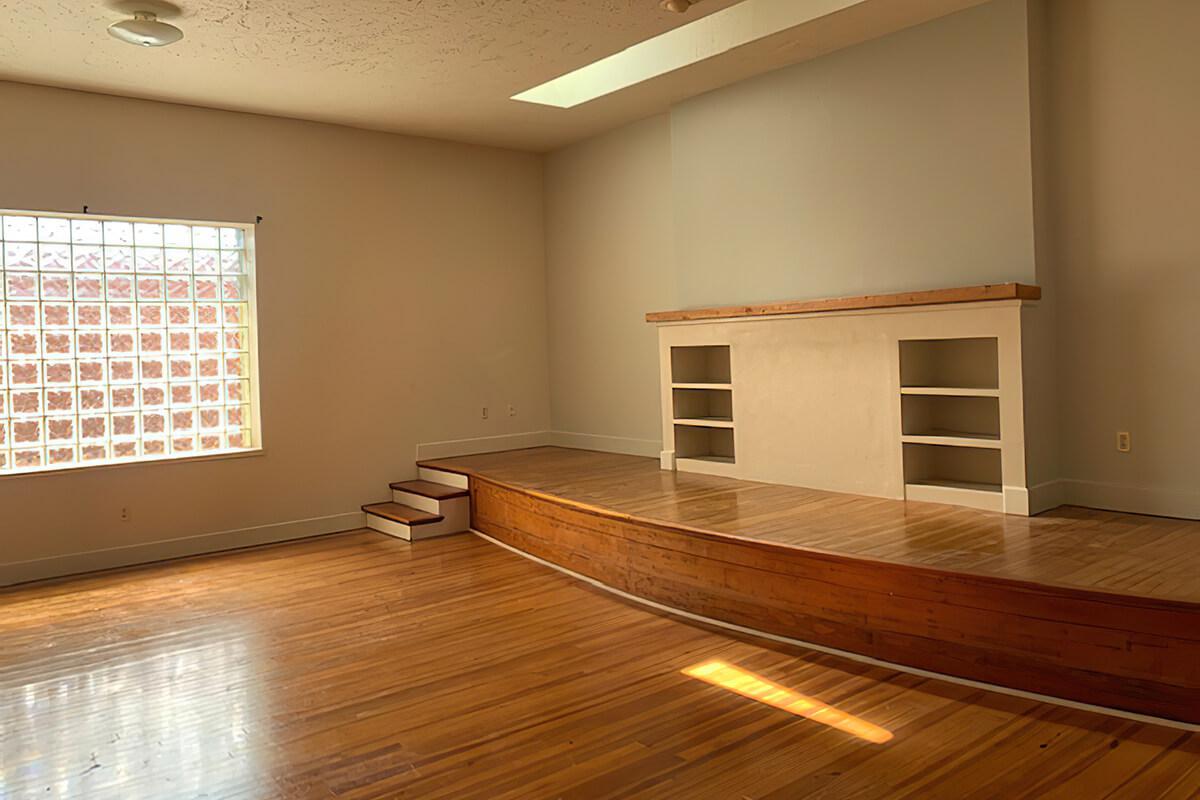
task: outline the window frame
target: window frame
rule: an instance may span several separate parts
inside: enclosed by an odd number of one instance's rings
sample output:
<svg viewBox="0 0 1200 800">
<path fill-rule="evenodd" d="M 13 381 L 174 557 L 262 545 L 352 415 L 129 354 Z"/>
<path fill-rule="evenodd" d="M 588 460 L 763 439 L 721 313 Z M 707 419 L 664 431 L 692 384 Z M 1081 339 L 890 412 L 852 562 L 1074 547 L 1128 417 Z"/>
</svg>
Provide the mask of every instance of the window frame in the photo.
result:
<svg viewBox="0 0 1200 800">
<path fill-rule="evenodd" d="M 8 208 L 0 208 L 0 217 L 15 216 L 103 222 L 110 221 L 163 225 L 183 225 L 191 227 L 235 228 L 242 231 L 245 287 L 246 323 L 249 396 L 249 446 L 237 449 L 224 449 L 149 456 L 142 454 L 132 458 L 117 459 L 112 457 L 92 462 L 77 461 L 67 465 L 44 463 L 39 467 L 17 467 L 13 464 L 0 471 L 0 481 L 5 480 L 74 473 L 85 471 L 246 458 L 264 455 L 263 428 L 261 419 L 257 287 L 257 256 L 256 223 L 211 220 L 103 214 Z M 7 441 L 0 449 L 8 451 L 10 459 L 15 449 L 10 429 Z M 5 342 L 0 349 L 0 360 L 9 363 L 13 360 Z M 10 393 L 13 387 L 6 374 L 0 393 Z M 4 253 L 0 244 L 0 275 L 5 274 Z M 5 404 L 3 419 L 11 422 L 13 413 Z M 0 305 L 11 302 L 0 286 Z M 10 330 L 6 315 L 1 327 L 6 332 Z M 146 438 L 139 428 L 137 440 L 139 444 Z M 113 386 L 106 376 L 103 386 L 107 390 Z M 72 319 L 71 332 L 73 336 L 79 330 Z M 37 357 L 39 364 L 45 360 L 44 352 Z M 106 308 L 111 301 L 106 297 L 101 301 Z M 111 431 L 104 442 L 112 443 Z M 44 274 L 40 267 L 32 275 Z M 59 274 L 76 275 L 73 270 Z M 72 296 L 70 301 L 73 305 L 79 301 Z M 142 386 L 140 379 L 131 385 Z M 42 420 L 49 416 L 43 409 Z M 39 447 L 44 450 L 48 446 L 43 442 Z M 76 408 L 75 415 L 78 420 L 80 410 Z M 39 296 L 38 306 L 45 300 Z M 39 335 L 43 328 L 39 319 Z M 137 276 L 136 268 L 129 275 Z M 138 414 L 143 412 L 139 401 Z M 0 242 L 5 241 L 1 230 Z M 137 306 L 136 294 L 132 302 Z M 139 324 L 131 330 L 140 330 Z M 99 275 L 108 274 L 102 270 Z M 164 305 L 169 301 L 164 297 Z"/>
</svg>

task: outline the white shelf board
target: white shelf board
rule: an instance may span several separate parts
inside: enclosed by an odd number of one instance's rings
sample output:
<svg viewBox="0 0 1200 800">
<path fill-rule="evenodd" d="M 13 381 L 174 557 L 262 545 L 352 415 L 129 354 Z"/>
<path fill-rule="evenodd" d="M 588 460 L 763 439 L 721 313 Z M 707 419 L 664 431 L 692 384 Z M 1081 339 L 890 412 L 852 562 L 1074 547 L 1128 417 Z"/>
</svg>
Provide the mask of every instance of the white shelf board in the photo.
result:
<svg viewBox="0 0 1200 800">
<path fill-rule="evenodd" d="M 730 390 L 733 388 L 731 383 L 686 383 L 676 382 L 671 384 L 673 389 L 697 389 L 720 390 Z"/>
<path fill-rule="evenodd" d="M 725 428 L 733 428 L 733 422 L 731 418 L 719 417 L 706 417 L 702 418 L 676 418 L 673 420 L 674 424 L 695 427 Z"/>
<path fill-rule="evenodd" d="M 942 387 L 901 387 L 901 395 L 940 396 L 976 397 L 999 397 L 999 389 L 993 388 Z"/>
<path fill-rule="evenodd" d="M 711 455 L 705 456 L 697 456 L 677 457 L 677 462 L 698 462 L 722 464 L 735 464 L 735 459 L 730 457 Z"/>
<path fill-rule="evenodd" d="M 901 436 L 901 442 L 908 444 L 920 444 L 965 447 L 995 449 L 1001 449 L 1002 444 L 999 436 L 987 434 L 946 431 L 931 431 L 924 434 L 905 434 Z"/>
</svg>

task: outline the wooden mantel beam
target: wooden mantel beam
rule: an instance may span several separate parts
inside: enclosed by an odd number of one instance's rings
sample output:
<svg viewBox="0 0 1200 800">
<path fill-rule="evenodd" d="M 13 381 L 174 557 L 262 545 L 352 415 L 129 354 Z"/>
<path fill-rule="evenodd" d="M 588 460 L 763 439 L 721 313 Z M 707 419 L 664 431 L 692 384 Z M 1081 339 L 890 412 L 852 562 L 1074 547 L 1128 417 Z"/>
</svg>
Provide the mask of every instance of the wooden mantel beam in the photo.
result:
<svg viewBox="0 0 1200 800">
<path fill-rule="evenodd" d="M 1004 283 L 943 289 L 847 297 L 778 302 L 772 303 L 652 312 L 646 314 L 646 322 L 656 323 L 771 316 L 808 313 L 887 308 L 1003 300 L 1038 300 L 1041 296 L 1041 287 L 1017 283 Z"/>
</svg>

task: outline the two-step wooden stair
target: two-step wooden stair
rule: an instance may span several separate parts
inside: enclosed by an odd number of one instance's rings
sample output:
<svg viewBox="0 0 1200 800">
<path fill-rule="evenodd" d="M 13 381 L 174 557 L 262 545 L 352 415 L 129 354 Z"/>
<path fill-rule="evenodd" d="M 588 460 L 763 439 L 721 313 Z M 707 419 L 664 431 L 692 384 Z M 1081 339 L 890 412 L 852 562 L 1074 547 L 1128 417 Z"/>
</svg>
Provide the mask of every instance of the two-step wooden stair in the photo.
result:
<svg viewBox="0 0 1200 800">
<path fill-rule="evenodd" d="M 467 531 L 470 526 L 470 500 L 465 478 L 457 474 L 421 468 L 419 480 L 390 483 L 392 501 L 365 505 L 361 508 L 365 513 L 368 527 L 386 534 L 410 541 Z"/>
</svg>

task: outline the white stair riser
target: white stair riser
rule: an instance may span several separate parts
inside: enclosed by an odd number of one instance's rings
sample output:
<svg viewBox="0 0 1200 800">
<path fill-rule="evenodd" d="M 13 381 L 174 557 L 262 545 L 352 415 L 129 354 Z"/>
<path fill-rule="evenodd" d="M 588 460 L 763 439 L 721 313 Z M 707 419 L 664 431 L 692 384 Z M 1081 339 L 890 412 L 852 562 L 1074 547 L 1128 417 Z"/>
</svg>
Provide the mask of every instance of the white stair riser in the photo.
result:
<svg viewBox="0 0 1200 800">
<path fill-rule="evenodd" d="M 438 514 L 443 514 L 440 509 L 441 505 L 438 500 L 402 490 L 392 489 L 392 500 L 397 503 L 421 510 L 429 513 Z"/>
<path fill-rule="evenodd" d="M 426 467 L 418 467 L 419 479 L 450 486 L 466 489 L 469 485 L 468 478 L 464 475 Z"/>
<path fill-rule="evenodd" d="M 415 525 L 408 525 L 377 516 L 368 512 L 366 516 L 368 528 L 408 541 L 414 541 L 452 534 L 465 532 L 467 527 L 452 525 L 449 519 L 434 523 Z"/>
<path fill-rule="evenodd" d="M 408 541 L 412 541 L 412 526 L 397 522 L 372 514 L 368 512 L 366 516 L 367 527 L 394 537 Z"/>
<path fill-rule="evenodd" d="M 470 524 L 470 498 L 466 496 L 448 499 L 439 501 L 401 490 L 392 490 L 393 501 L 405 505 L 427 512 L 442 515 L 451 526 L 458 526 L 458 530 L 466 530 Z"/>
</svg>

